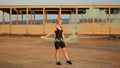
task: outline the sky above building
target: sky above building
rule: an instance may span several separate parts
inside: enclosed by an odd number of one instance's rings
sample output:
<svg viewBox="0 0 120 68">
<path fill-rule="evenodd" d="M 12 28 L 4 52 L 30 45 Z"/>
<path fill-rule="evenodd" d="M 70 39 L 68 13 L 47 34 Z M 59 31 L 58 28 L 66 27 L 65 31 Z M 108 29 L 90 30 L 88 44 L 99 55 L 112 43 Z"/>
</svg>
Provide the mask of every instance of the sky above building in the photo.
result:
<svg viewBox="0 0 120 68">
<path fill-rule="evenodd" d="M 0 0 L 0 5 L 120 5 L 120 0 Z"/>
<path fill-rule="evenodd" d="M 0 5 L 120 5 L 120 0 L 0 0 Z M 7 14 L 5 14 L 5 18 L 6 16 L 5 20 L 9 20 L 9 15 Z M 1 20 L 2 18 L 2 13 L 0 10 L 0 19 L 1 17 L 0 21 L 3 21 Z M 52 16 L 52 17 L 48 15 L 49 18 L 53 18 L 58 16 Z M 38 19 L 43 17 L 41 16 L 42 17 L 39 16 L 35 18 L 37 18 Z M 13 17 L 14 21 L 16 18 L 14 15 Z M 66 15 L 67 16 L 62 16 L 65 17 L 70 17 Z M 25 20 L 25 17 L 24 18 Z"/>
</svg>

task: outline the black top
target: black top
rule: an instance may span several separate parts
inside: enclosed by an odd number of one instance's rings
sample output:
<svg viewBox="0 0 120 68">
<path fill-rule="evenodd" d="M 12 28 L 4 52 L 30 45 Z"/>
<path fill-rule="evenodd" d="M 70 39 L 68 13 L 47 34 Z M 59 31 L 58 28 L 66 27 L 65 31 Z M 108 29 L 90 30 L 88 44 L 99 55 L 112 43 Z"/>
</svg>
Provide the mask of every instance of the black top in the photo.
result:
<svg viewBox="0 0 120 68">
<path fill-rule="evenodd" d="M 56 37 L 54 38 L 59 39 L 63 38 L 62 35 L 63 30 L 61 26 L 61 30 L 59 29 L 55 26 L 57 30 L 55 31 Z"/>
</svg>

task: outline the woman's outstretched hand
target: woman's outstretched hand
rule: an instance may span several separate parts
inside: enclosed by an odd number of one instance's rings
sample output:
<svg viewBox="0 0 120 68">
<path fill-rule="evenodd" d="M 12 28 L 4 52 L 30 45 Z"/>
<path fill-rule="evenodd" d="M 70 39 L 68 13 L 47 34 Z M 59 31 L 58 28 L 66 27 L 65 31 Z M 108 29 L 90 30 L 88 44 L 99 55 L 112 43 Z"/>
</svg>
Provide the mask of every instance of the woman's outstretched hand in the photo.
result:
<svg viewBox="0 0 120 68">
<path fill-rule="evenodd" d="M 41 36 L 41 38 L 48 38 L 45 36 Z"/>
</svg>

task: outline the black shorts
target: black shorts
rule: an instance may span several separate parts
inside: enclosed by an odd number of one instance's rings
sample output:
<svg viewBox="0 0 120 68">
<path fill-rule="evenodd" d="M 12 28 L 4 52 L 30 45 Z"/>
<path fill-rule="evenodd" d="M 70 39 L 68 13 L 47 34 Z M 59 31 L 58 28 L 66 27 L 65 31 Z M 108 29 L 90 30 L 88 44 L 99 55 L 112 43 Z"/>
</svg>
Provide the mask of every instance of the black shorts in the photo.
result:
<svg viewBox="0 0 120 68">
<path fill-rule="evenodd" d="M 64 41 L 60 40 L 62 41 L 54 41 L 55 47 L 55 49 L 59 49 L 60 47 L 63 48 L 65 47 L 65 45 Z"/>
</svg>

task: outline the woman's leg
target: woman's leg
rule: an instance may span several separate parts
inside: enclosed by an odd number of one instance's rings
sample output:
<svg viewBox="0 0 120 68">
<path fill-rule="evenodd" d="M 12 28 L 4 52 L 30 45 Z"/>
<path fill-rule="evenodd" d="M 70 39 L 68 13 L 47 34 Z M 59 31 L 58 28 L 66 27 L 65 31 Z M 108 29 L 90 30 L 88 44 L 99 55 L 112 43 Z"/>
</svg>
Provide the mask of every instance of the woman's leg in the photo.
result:
<svg viewBox="0 0 120 68">
<path fill-rule="evenodd" d="M 65 46 L 64 48 L 62 48 L 63 53 L 66 59 L 66 60 L 70 60 L 69 59 Z"/>
<path fill-rule="evenodd" d="M 62 50 L 66 59 L 66 63 L 73 65 L 72 64 L 72 63 L 69 58 L 65 47 L 63 48 L 62 49 Z"/>
<path fill-rule="evenodd" d="M 56 65 L 62 65 L 59 59 L 59 54 L 60 50 L 58 49 L 57 48 L 55 53 L 56 63 L 57 61 Z"/>
<path fill-rule="evenodd" d="M 59 56 L 59 54 L 60 50 L 58 49 L 57 48 L 55 54 L 56 62 L 59 62 L 60 61 Z"/>
</svg>

